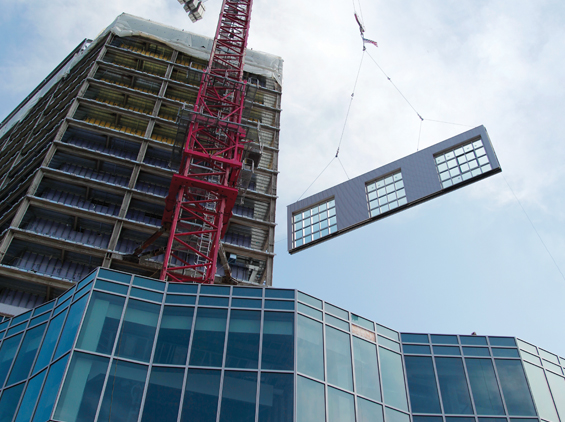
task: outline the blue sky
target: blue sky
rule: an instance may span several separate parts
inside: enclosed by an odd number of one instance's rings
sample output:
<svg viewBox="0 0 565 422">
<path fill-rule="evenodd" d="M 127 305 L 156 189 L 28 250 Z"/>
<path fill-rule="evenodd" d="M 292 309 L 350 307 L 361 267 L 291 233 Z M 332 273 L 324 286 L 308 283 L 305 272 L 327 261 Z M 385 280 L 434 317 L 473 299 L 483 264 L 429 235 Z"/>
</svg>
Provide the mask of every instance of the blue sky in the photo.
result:
<svg viewBox="0 0 565 422">
<path fill-rule="evenodd" d="M 565 272 L 564 198 L 565 154 L 561 124 L 565 112 L 563 79 L 565 59 L 565 5 L 558 1 L 526 1 L 442 0 L 354 1 L 367 29 L 365 37 L 378 41 L 379 47 L 368 46 L 369 52 L 423 117 L 419 147 L 426 147 L 482 123 L 487 129 L 503 169 L 503 173 L 292 256 L 286 252 L 286 205 L 296 201 L 335 154 L 362 53 L 358 29 L 353 16 L 353 4 L 335 0 L 287 1 L 255 0 L 248 47 L 282 56 L 285 61 L 280 147 L 278 218 L 274 285 L 297 288 L 401 331 L 469 334 L 514 335 L 564 356 L 565 280 L 554 262 Z M 193 26 L 174 0 L 72 2 L 68 0 L 34 3 L 12 0 L 0 0 L 3 12 L 0 18 L 0 119 L 9 113 L 83 38 L 93 38 L 122 11 L 213 37 L 221 1 L 208 0 L 206 18 Z M 339 155 L 350 178 L 416 151 L 421 121 L 369 58 L 365 56 Z M 308 192 L 307 196 L 347 179 L 336 160 Z M 441 124 L 430 120 L 439 120 L 463 125 Z"/>
</svg>

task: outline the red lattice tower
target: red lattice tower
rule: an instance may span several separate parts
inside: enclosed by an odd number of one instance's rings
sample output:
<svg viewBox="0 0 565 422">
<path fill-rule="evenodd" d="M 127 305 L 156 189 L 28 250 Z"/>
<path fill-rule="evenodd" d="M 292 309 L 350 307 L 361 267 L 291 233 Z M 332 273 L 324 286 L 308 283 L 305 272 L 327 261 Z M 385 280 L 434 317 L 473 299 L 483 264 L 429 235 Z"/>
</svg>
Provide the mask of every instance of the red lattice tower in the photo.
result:
<svg viewBox="0 0 565 422">
<path fill-rule="evenodd" d="M 184 146 L 179 172 L 172 180 L 163 215 L 163 226 L 171 228 L 160 279 L 169 281 L 210 283 L 214 281 L 220 239 L 224 236 L 238 193 L 237 184 L 242 166 L 242 158 L 246 132 L 241 125 L 246 85 L 243 81 L 243 70 L 252 4 L 252 0 L 224 0 L 208 68 L 203 76 L 189 126 L 187 139 Z"/>
</svg>

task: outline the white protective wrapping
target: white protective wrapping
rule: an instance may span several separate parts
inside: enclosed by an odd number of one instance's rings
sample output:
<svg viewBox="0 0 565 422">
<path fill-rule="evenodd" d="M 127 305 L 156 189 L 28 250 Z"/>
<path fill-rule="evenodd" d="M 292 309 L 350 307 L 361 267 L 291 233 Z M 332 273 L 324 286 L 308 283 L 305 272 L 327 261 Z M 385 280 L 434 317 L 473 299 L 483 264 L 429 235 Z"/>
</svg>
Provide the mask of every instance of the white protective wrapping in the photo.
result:
<svg viewBox="0 0 565 422">
<path fill-rule="evenodd" d="M 71 70 L 85 55 L 93 47 L 110 32 L 120 37 L 141 36 L 167 45 L 177 50 L 199 59 L 208 61 L 213 43 L 213 39 L 181 30 L 128 14 L 122 12 L 113 23 L 100 33 L 90 45 L 76 54 L 55 74 L 49 80 L 42 82 L 44 84 L 32 98 L 19 106 L 16 113 L 0 127 L 0 138 L 6 134 L 18 121 L 22 120 L 38 101 L 62 78 L 67 76 Z M 277 56 L 247 49 L 244 68 L 247 72 L 275 79 L 282 86 L 282 73 L 283 59 Z"/>
</svg>

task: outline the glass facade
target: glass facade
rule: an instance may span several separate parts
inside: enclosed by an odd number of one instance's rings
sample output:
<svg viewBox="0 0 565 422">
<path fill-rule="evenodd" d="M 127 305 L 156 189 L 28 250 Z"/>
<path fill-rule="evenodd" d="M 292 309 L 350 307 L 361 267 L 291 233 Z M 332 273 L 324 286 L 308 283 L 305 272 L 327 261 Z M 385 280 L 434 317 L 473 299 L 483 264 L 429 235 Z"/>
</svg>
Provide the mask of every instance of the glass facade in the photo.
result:
<svg viewBox="0 0 565 422">
<path fill-rule="evenodd" d="M 565 419 L 565 359 L 512 337 L 470 336 L 400 333 L 296 290 L 283 289 L 165 283 L 115 271 L 97 269 L 58 299 L 0 324 L 0 420 L 8 422 L 196 421 L 203 422 L 528 422 L 561 422 Z"/>
</svg>

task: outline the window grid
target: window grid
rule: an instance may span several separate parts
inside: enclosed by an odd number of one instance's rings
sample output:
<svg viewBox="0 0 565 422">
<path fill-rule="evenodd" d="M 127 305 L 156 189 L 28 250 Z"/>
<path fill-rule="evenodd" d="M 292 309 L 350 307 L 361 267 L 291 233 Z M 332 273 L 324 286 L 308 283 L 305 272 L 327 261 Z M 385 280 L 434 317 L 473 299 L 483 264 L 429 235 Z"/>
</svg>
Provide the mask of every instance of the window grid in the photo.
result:
<svg viewBox="0 0 565 422">
<path fill-rule="evenodd" d="M 370 217 L 373 217 L 383 213 L 394 209 L 407 203 L 406 194 L 402 177 L 402 173 L 399 171 L 395 173 L 366 184 L 366 191 Z"/>
<path fill-rule="evenodd" d="M 293 247 L 297 247 L 336 232 L 337 230 L 335 199 L 327 201 L 293 215 Z"/>
<path fill-rule="evenodd" d="M 482 142 L 480 139 L 475 141 L 443 153 L 435 157 L 436 168 L 443 188 L 446 188 L 477 176 L 483 173 L 490 171 L 492 168 Z"/>
</svg>

